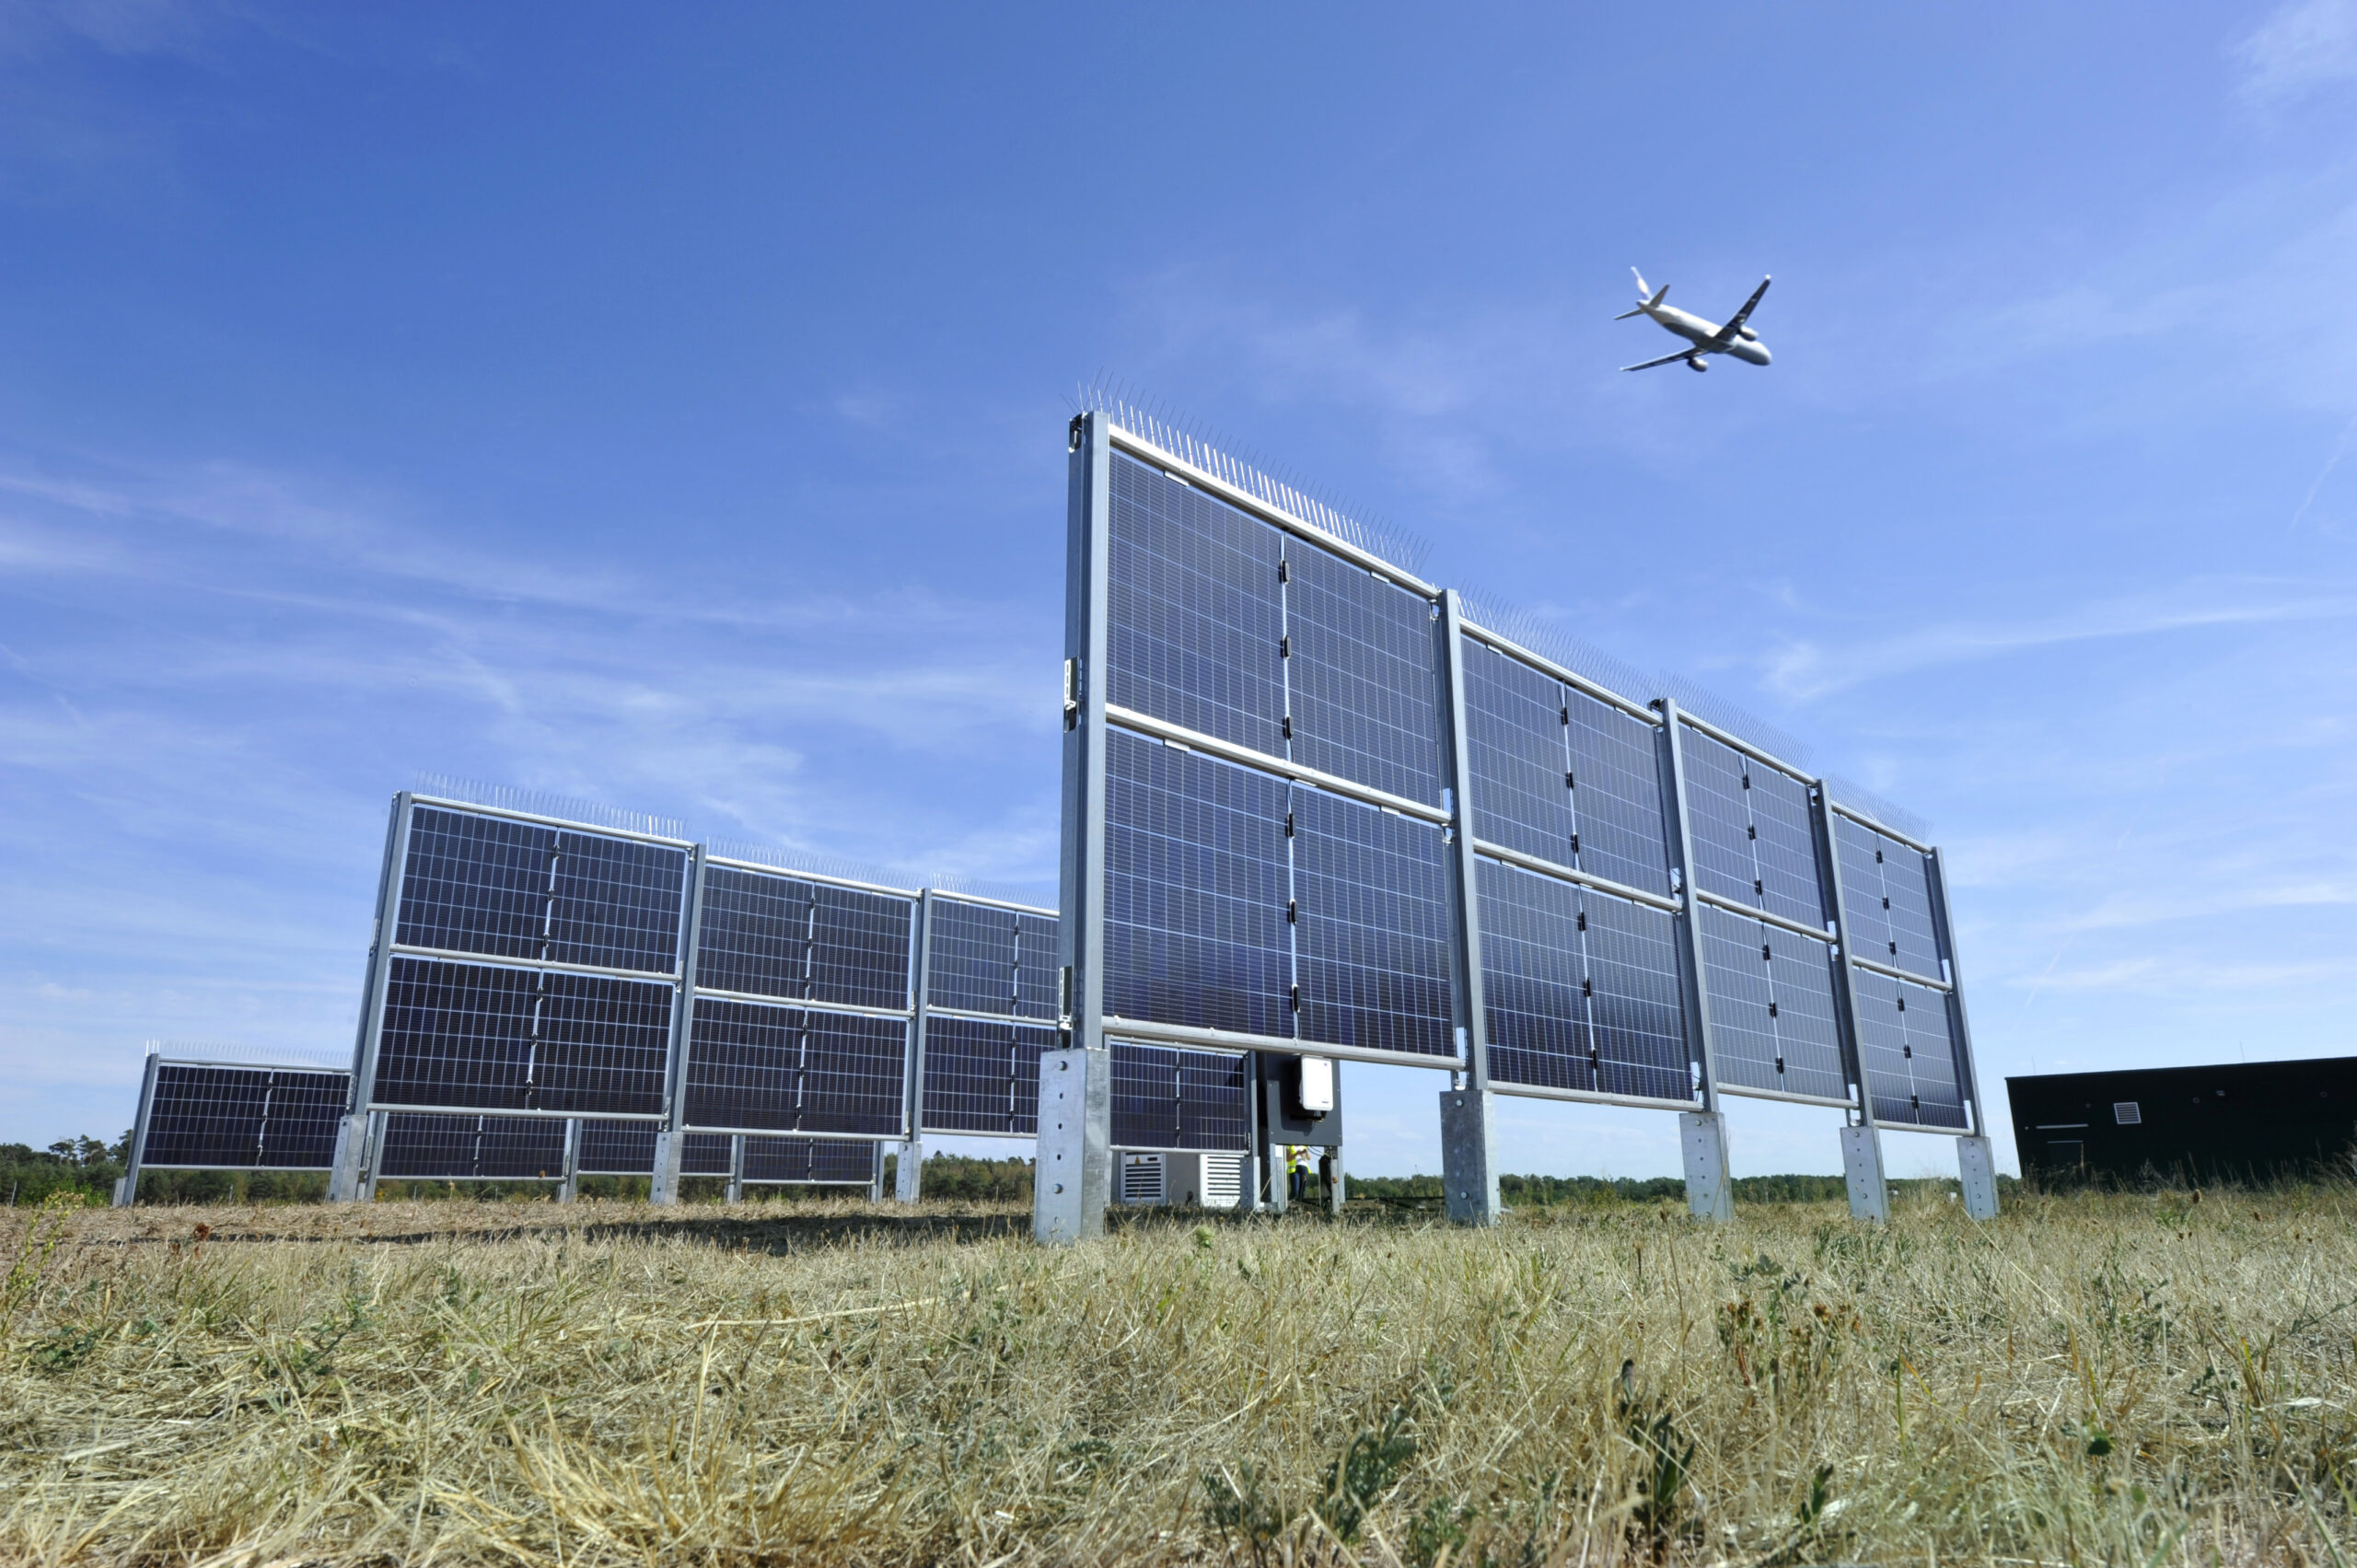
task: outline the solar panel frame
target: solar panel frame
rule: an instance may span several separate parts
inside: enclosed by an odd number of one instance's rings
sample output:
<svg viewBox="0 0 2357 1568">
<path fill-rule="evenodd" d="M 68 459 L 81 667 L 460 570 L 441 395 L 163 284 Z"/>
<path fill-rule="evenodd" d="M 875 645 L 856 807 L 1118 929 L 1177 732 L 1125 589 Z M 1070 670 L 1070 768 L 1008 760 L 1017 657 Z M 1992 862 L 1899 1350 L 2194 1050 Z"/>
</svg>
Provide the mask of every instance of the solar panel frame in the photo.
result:
<svg viewBox="0 0 2357 1568">
<path fill-rule="evenodd" d="M 565 1177 L 566 1121 L 462 1113 L 386 1112 L 373 1167 L 377 1179 L 437 1180 L 562 1181 Z"/>
<path fill-rule="evenodd" d="M 132 1164 L 134 1169 L 214 1169 L 241 1171 L 324 1170 L 330 1167 L 337 1128 L 349 1091 L 348 1071 L 177 1057 L 151 1054 L 134 1132 Z"/>
</svg>

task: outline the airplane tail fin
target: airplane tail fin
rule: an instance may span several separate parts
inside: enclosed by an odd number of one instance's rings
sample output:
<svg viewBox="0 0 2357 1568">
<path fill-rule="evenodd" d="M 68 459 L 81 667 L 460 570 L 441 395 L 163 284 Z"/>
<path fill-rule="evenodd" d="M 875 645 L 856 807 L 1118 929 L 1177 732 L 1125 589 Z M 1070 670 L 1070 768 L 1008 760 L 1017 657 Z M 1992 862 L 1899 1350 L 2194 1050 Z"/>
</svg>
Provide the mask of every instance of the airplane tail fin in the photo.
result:
<svg viewBox="0 0 2357 1568">
<path fill-rule="evenodd" d="M 1642 303 L 1639 308 L 1617 316 L 1614 319 L 1623 319 L 1642 314 L 1651 308 L 1659 306 L 1668 291 L 1668 285 L 1656 291 L 1651 289 L 1640 272 L 1632 266 L 1631 271 Z"/>
</svg>

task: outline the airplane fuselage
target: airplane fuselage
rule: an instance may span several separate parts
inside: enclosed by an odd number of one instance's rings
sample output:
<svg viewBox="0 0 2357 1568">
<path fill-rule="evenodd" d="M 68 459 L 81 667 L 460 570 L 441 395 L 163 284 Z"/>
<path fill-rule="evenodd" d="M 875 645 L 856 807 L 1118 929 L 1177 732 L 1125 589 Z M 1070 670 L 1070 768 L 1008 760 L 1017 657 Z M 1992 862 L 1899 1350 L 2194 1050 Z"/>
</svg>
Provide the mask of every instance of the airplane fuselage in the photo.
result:
<svg viewBox="0 0 2357 1568">
<path fill-rule="evenodd" d="M 1719 325 L 1676 308 L 1640 303 L 1638 308 L 1659 325 L 1694 343 L 1701 353 L 1721 353 L 1757 366 L 1771 365 L 1772 357 L 1765 345 L 1745 330 L 1722 349 L 1712 343 L 1721 330 Z"/>
</svg>

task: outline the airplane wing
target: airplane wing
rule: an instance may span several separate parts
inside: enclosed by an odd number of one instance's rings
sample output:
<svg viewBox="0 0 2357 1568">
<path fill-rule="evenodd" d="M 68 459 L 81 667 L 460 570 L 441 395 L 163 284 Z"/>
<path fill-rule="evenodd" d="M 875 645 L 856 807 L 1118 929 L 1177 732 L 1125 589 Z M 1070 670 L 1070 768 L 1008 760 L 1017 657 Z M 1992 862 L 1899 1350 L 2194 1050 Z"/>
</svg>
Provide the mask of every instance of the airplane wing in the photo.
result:
<svg viewBox="0 0 2357 1568">
<path fill-rule="evenodd" d="M 1762 283 L 1743 306 L 1717 332 L 1715 341 L 1729 342 L 1735 339 L 1770 286 L 1771 277 L 1764 277 Z"/>
<path fill-rule="evenodd" d="M 1663 366 L 1686 359 L 1702 351 L 1690 347 L 1651 360 L 1621 367 L 1622 371 L 1633 371 Z"/>
</svg>

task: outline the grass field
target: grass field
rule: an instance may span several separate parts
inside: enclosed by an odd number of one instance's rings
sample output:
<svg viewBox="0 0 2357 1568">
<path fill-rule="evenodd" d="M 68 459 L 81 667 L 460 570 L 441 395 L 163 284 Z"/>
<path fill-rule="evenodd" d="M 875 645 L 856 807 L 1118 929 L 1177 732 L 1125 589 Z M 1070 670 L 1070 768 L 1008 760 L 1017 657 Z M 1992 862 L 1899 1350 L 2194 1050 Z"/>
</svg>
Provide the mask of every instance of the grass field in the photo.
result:
<svg viewBox="0 0 2357 1568">
<path fill-rule="evenodd" d="M 1163 1562 L 1432 1563 L 2350 1563 L 2357 1560 L 2357 1197 L 2325 1190 L 2287 1194 L 2024 1199 L 1987 1227 L 1923 1193 L 1875 1232 L 1829 1204 L 1765 1205 L 1716 1230 L 1655 1204 L 1529 1211 L 1480 1236 L 1403 1219 L 1132 1217 L 1102 1243 L 1049 1253 L 1013 1208 L 800 1203 L 655 1212 L 625 1204 L 408 1203 L 366 1207 L 10 1212 L 0 1237 L 0 1561 L 143 1562 L 620 1563 Z"/>
</svg>

